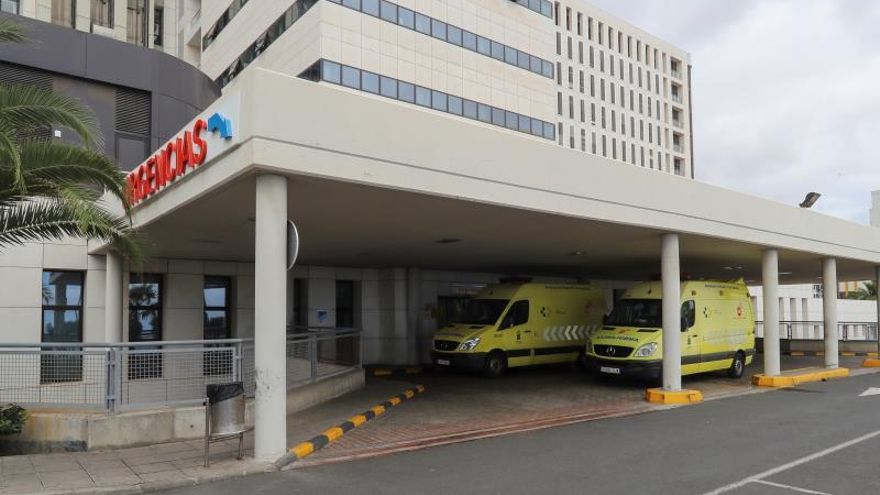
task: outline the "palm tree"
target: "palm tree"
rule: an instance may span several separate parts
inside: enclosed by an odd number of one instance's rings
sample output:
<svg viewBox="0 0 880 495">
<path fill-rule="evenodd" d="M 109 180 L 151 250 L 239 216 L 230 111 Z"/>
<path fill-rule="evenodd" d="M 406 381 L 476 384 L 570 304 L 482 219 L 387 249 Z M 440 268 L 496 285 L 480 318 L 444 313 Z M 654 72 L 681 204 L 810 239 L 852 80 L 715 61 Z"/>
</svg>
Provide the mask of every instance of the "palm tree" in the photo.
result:
<svg viewBox="0 0 880 495">
<path fill-rule="evenodd" d="M 95 115 L 77 99 L 31 86 L 8 86 L 0 84 L 0 249 L 33 241 L 60 239 L 70 236 L 110 242 L 136 263 L 143 260 L 143 246 L 129 223 L 124 175 L 113 161 L 99 151 L 103 143 Z M 72 144 L 37 136 L 53 126 L 69 128 L 78 136 L 83 145 Z M 0 20 L 0 42 L 20 42 L 25 39 L 21 26 L 8 20 Z M 122 202 L 126 215 L 120 216 L 113 213 L 104 197 L 105 192 Z"/>
</svg>

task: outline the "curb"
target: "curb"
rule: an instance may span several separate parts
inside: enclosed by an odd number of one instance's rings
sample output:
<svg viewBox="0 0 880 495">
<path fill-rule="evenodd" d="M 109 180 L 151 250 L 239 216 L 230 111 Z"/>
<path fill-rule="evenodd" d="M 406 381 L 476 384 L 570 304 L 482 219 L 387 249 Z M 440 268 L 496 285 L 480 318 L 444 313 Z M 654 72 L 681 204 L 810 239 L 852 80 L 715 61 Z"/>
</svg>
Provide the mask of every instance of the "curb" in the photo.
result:
<svg viewBox="0 0 880 495">
<path fill-rule="evenodd" d="M 824 351 L 791 351 L 787 352 L 782 352 L 781 355 L 786 355 L 799 357 L 806 356 L 817 356 L 817 357 L 826 355 Z M 870 357 L 874 358 L 878 357 L 878 352 L 861 352 L 841 351 L 838 356 L 847 357 L 859 356 L 866 357 Z"/>
<path fill-rule="evenodd" d="M 837 368 L 828 370 L 814 371 L 806 371 L 798 373 L 791 373 L 786 375 L 772 376 L 761 374 L 753 375 L 752 380 L 753 385 L 760 387 L 772 387 L 776 388 L 787 387 L 793 387 L 803 383 L 822 381 L 834 378 L 844 378 L 849 376 L 849 368 Z"/>
<path fill-rule="evenodd" d="M 384 367 L 374 368 L 370 370 L 370 374 L 377 377 L 406 375 L 422 374 L 424 370 L 421 366 L 413 366 L 411 367 L 397 367 L 393 368 L 389 367 Z"/>
<path fill-rule="evenodd" d="M 340 438 L 346 433 L 383 414 L 393 407 L 408 399 L 414 398 L 416 394 L 424 392 L 425 388 L 422 384 L 408 389 L 401 393 L 359 414 L 352 417 L 336 426 L 330 428 L 308 441 L 300 443 L 289 449 L 287 453 L 275 462 L 275 467 L 281 469 L 290 464 L 309 455 Z"/>
</svg>

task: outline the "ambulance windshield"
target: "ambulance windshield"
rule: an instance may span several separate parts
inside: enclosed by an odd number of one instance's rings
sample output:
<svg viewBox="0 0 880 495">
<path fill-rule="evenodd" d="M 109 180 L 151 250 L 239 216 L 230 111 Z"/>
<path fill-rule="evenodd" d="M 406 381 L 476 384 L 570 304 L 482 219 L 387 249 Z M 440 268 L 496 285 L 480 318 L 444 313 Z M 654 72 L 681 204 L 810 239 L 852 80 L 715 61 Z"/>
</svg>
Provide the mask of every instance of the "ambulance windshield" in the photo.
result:
<svg viewBox="0 0 880 495">
<path fill-rule="evenodd" d="M 606 325 L 618 326 L 641 327 L 648 327 L 653 328 L 662 327 L 661 301 L 652 299 L 621 299 L 615 303 L 615 307 L 606 321 Z"/>
<path fill-rule="evenodd" d="M 501 299 L 473 299 L 468 301 L 460 318 L 456 323 L 476 325 L 491 325 L 495 324 L 508 304 L 509 300 Z"/>
</svg>

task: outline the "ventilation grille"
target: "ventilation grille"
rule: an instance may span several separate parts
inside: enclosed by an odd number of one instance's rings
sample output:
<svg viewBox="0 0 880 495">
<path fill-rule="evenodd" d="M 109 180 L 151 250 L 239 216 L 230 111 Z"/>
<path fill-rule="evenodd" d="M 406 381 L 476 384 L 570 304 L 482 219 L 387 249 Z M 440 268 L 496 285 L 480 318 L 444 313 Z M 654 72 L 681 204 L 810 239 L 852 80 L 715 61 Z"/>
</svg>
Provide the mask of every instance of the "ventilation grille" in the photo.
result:
<svg viewBox="0 0 880 495">
<path fill-rule="evenodd" d="M 37 70 L 21 66 L 4 63 L 0 63 L 0 84 L 11 85 L 33 85 L 45 90 L 52 90 L 52 77 L 50 74 Z"/>
<path fill-rule="evenodd" d="M 48 73 L 26 67 L 5 63 L 0 63 L 0 84 L 9 86 L 22 85 L 35 86 L 47 91 L 51 90 L 53 85 L 52 76 Z M 51 134 L 51 130 L 48 126 L 24 130 L 19 130 L 14 134 L 18 140 L 28 140 L 33 139 L 48 140 Z"/>
<path fill-rule="evenodd" d="M 121 88 L 116 88 L 116 131 L 143 136 L 150 136 L 151 120 L 151 101 L 150 94 L 146 92 Z"/>
</svg>

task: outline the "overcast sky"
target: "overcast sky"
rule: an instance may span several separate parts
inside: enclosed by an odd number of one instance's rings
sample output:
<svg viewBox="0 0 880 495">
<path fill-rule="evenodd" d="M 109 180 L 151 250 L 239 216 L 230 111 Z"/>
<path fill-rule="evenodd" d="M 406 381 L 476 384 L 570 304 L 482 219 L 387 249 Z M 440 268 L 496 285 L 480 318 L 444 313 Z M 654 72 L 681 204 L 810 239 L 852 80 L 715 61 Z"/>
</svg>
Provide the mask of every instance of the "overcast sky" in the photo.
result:
<svg viewBox="0 0 880 495">
<path fill-rule="evenodd" d="M 815 210 L 867 224 L 871 190 L 880 188 L 880 0 L 589 0 L 594 4 L 688 51 L 694 68 L 693 95 L 696 176 L 699 180 L 790 204 L 799 204 L 806 192 L 815 190 L 823 194 Z"/>
</svg>

